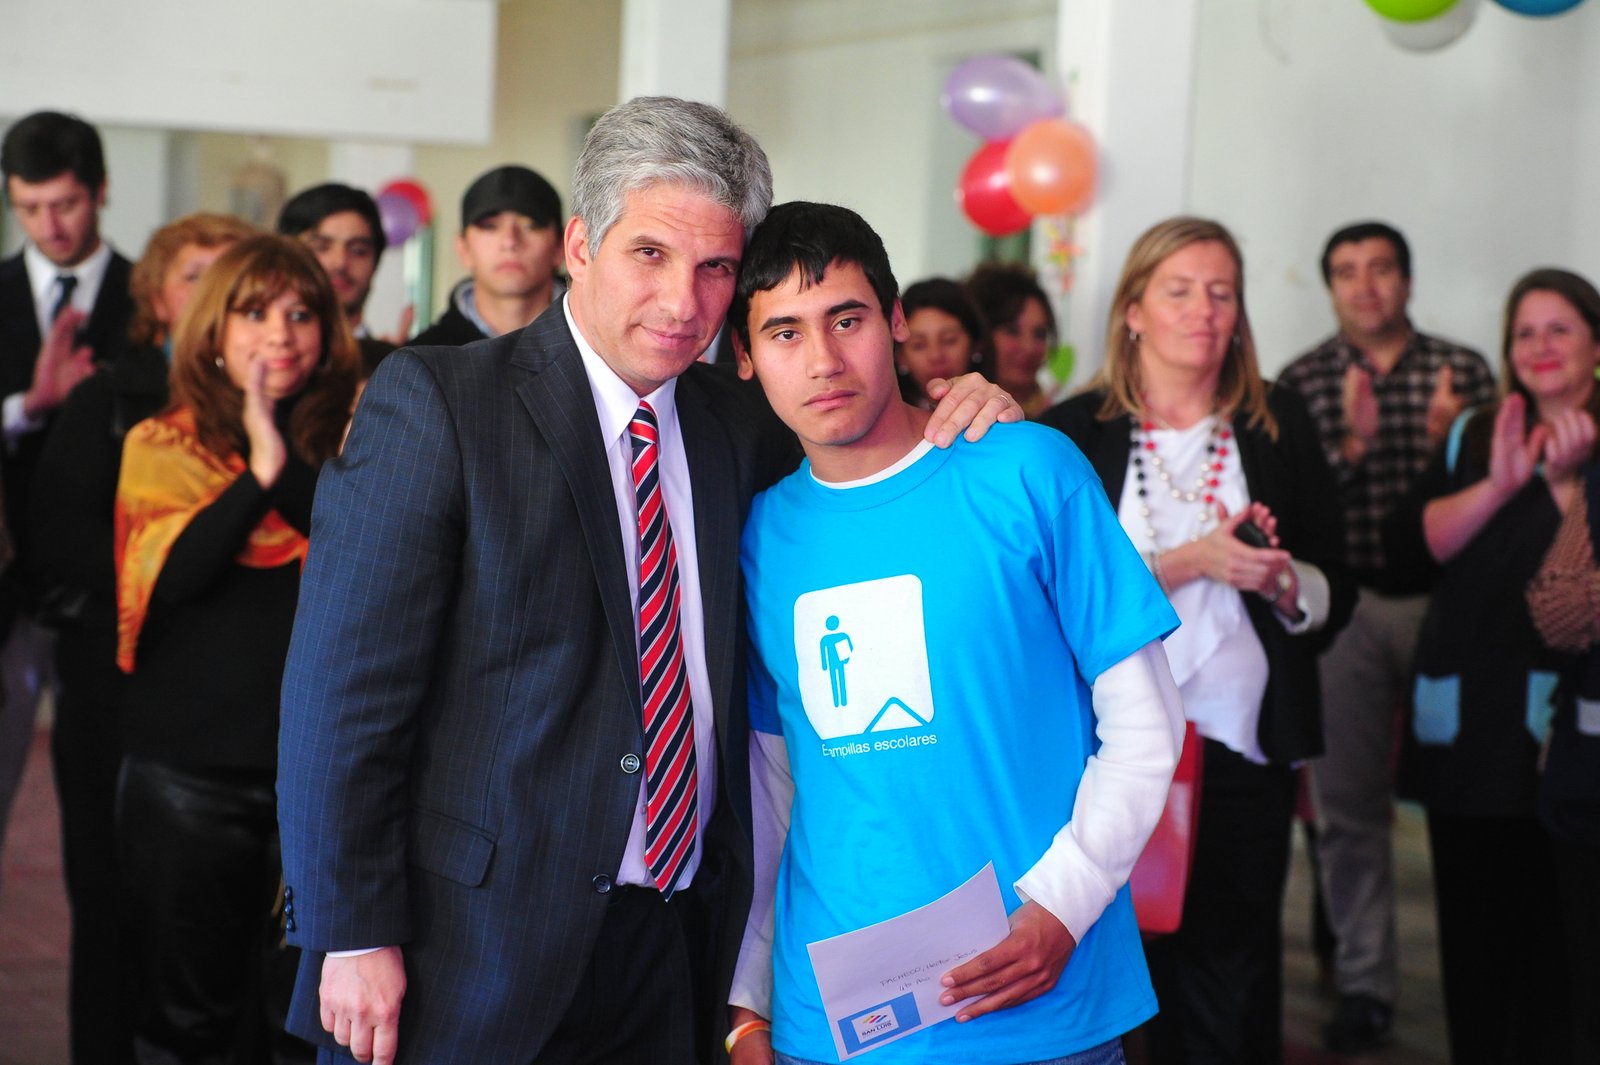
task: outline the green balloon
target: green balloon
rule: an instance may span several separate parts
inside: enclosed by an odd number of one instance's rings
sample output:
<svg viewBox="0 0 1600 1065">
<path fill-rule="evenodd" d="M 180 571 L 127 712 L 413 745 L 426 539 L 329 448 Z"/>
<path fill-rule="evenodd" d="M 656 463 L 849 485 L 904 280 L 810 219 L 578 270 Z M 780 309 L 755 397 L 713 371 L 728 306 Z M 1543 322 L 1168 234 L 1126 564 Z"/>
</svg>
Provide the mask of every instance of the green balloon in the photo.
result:
<svg viewBox="0 0 1600 1065">
<path fill-rule="evenodd" d="M 1420 22 L 1435 18 L 1456 5 L 1459 0 L 1367 0 L 1368 5 L 1385 18 L 1403 22 Z"/>
</svg>

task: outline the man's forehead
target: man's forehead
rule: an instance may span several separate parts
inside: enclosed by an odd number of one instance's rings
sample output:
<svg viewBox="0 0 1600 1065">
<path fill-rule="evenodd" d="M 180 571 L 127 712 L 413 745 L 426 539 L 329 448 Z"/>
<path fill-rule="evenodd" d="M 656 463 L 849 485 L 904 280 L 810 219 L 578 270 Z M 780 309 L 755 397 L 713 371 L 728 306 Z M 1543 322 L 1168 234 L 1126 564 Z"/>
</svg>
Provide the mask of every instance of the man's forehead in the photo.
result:
<svg viewBox="0 0 1600 1065">
<path fill-rule="evenodd" d="M 649 226 L 663 222 L 693 226 L 703 231 L 714 230 L 716 236 L 735 241 L 742 250 L 745 234 L 743 223 L 738 214 L 695 186 L 667 181 L 657 181 L 627 190 L 615 226 Z"/>
<path fill-rule="evenodd" d="M 326 216 L 301 235 L 303 239 L 312 240 L 373 241 L 372 229 L 365 218 L 355 211 L 340 211 Z"/>
<path fill-rule="evenodd" d="M 60 174 L 39 182 L 29 182 L 15 175 L 7 177 L 5 186 L 8 200 L 14 204 L 33 204 L 53 201 L 57 202 L 87 197 L 92 193 L 72 171 L 64 171 Z"/>
<path fill-rule="evenodd" d="M 1356 241 L 1346 242 L 1336 246 L 1330 255 L 1330 264 L 1335 270 L 1342 265 L 1353 265 L 1364 262 L 1387 262 L 1395 265 L 1398 261 L 1398 255 L 1391 241 L 1381 236 L 1375 236 Z"/>
</svg>

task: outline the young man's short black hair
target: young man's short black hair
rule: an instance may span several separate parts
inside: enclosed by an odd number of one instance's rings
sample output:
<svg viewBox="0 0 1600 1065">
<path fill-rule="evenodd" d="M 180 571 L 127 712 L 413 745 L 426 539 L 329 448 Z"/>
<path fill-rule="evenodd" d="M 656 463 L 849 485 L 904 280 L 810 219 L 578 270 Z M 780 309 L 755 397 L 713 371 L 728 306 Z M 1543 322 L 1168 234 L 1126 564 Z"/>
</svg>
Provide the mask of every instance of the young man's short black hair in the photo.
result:
<svg viewBox="0 0 1600 1065">
<path fill-rule="evenodd" d="M 1392 245 L 1400 275 L 1408 281 L 1411 277 L 1411 256 L 1407 241 L 1399 231 L 1390 225 L 1376 221 L 1368 221 L 1347 226 L 1335 232 L 1327 241 L 1321 259 L 1321 270 L 1325 283 L 1331 285 L 1331 257 L 1335 249 L 1343 244 L 1356 243 L 1371 239 L 1384 239 Z"/>
<path fill-rule="evenodd" d="M 326 183 L 309 188 L 297 194 L 285 203 L 279 214 L 277 228 L 279 233 L 297 237 L 316 228 L 326 217 L 351 210 L 364 218 L 372 234 L 375 256 L 380 258 L 388 245 L 379 212 L 374 199 L 365 191 L 338 183 Z"/>
<path fill-rule="evenodd" d="M 728 317 L 747 350 L 750 342 L 749 307 L 755 293 L 779 287 L 797 267 L 810 284 L 820 283 L 832 262 L 859 265 L 877 296 L 886 318 L 890 317 L 899 291 L 881 238 L 859 214 L 843 206 L 795 201 L 773 207 L 762 223 L 755 228 L 742 260 Z"/>
<path fill-rule="evenodd" d="M 0 173 L 7 179 L 14 177 L 31 184 L 42 183 L 69 172 L 92 193 L 104 187 L 106 176 L 101 138 L 94 127 L 77 116 L 42 110 L 19 120 L 8 129 L 0 146 Z"/>
</svg>

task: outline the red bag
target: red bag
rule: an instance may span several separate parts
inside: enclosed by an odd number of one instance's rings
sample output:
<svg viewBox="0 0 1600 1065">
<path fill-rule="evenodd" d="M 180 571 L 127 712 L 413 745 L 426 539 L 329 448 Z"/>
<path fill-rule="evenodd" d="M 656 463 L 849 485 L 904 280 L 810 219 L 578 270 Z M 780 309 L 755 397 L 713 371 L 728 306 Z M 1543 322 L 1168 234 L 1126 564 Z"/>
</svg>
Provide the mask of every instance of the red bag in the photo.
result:
<svg viewBox="0 0 1600 1065">
<path fill-rule="evenodd" d="M 1192 865 L 1199 815 L 1199 802 L 1202 773 L 1202 744 L 1192 724 L 1186 725 L 1182 749 L 1161 818 L 1132 872 L 1129 883 L 1139 929 L 1146 934 L 1164 934 L 1176 931 L 1180 925 L 1187 885 Z"/>
</svg>

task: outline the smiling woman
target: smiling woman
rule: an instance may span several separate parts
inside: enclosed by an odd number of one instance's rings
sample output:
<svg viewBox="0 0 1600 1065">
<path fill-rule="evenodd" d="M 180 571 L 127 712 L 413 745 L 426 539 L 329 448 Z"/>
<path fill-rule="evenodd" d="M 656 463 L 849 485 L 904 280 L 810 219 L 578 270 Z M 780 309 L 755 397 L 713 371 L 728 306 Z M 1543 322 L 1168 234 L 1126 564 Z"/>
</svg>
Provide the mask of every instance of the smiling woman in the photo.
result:
<svg viewBox="0 0 1600 1065">
<path fill-rule="evenodd" d="M 279 1037 L 262 1029 L 267 1000 L 285 989 L 267 989 L 268 945 L 279 942 L 272 905 L 279 879 L 274 789 L 278 694 L 295 605 L 317 469 L 338 448 L 353 397 L 358 354 L 333 291 L 311 252 L 291 238 L 262 235 L 239 241 L 205 272 L 178 324 L 173 345 L 172 406 L 132 428 L 127 437 L 115 504 L 118 664 L 128 675 L 124 704 L 125 763 L 118 798 L 119 853 L 130 903 L 135 1041 L 142 1053 L 178 1060 L 229 1060 L 230 1046 L 262 1046 Z M 273 960 L 270 972 L 292 969 Z"/>
</svg>

